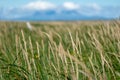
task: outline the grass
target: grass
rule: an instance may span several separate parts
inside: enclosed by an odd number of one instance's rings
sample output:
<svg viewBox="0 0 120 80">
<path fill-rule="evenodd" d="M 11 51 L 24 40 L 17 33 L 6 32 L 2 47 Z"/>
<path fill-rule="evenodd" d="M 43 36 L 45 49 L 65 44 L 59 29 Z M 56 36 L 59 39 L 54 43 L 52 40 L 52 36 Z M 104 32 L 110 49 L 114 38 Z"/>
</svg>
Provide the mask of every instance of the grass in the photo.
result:
<svg viewBox="0 0 120 80">
<path fill-rule="evenodd" d="M 58 23 L 60 22 L 44 23 L 34 22 L 30 23 L 33 25 L 33 30 L 29 30 L 24 22 L 0 22 L 0 80 L 119 80 L 120 78 L 120 33 L 119 35 L 120 30 L 120 26 L 119 21 L 91 22 L 87 21 L 89 22 L 66 22 Z"/>
</svg>

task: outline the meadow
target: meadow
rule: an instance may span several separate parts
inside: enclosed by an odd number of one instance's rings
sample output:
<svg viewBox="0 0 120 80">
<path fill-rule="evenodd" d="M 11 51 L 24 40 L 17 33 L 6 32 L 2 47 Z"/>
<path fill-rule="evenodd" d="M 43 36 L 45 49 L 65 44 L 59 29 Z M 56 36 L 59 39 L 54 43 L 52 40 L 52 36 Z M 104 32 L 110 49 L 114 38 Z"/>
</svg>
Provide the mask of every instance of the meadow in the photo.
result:
<svg viewBox="0 0 120 80">
<path fill-rule="evenodd" d="M 0 80 L 120 80 L 120 26 L 120 21 L 114 20 L 112 21 L 86 21 L 78 22 L 80 21 L 72 22 L 31 22 L 32 27 L 33 25 L 32 31 L 28 29 L 25 22 L 0 22 Z"/>
</svg>

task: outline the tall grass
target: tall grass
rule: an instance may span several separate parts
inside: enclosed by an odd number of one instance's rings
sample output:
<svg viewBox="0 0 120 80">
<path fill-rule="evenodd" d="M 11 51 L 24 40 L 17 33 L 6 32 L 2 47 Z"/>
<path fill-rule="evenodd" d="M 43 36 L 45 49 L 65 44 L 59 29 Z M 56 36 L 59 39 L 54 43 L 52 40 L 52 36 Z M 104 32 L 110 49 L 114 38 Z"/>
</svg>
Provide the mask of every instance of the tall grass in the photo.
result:
<svg viewBox="0 0 120 80">
<path fill-rule="evenodd" d="M 59 24 L 45 23 L 30 23 L 34 26 L 32 31 L 28 29 L 27 28 L 25 23 L 9 22 L 1 22 L 0 25 L 0 80 L 119 80 L 120 78 L 120 33 L 119 35 L 120 30 L 120 26 L 119 21 L 117 22 L 109 21 L 111 22 L 101 22 L 95 23 L 97 22 L 92 22 L 78 23 L 80 22 L 74 23 L 63 23 Z"/>
</svg>

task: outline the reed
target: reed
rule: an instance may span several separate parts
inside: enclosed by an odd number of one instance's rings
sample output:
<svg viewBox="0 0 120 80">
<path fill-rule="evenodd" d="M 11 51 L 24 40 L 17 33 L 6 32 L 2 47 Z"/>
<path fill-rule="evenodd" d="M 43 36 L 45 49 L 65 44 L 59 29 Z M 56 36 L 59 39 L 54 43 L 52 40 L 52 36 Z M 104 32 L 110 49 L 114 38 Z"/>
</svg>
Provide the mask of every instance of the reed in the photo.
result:
<svg viewBox="0 0 120 80">
<path fill-rule="evenodd" d="M 32 28 L 34 28 L 33 30 L 29 30 L 26 26 L 27 26 L 26 23 L 22 22 L 21 23 L 15 22 L 0 22 L 0 34 L 0 80 L 15 80 L 13 79 L 22 80 L 119 80 L 120 78 L 120 36 L 119 31 L 120 33 L 120 28 L 119 21 L 115 22 L 116 21 L 110 21 L 108 22 L 100 22 L 96 24 L 94 21 L 91 25 L 90 23 L 92 22 L 76 23 L 65 23 L 59 24 L 45 23 L 31 22 Z"/>
</svg>

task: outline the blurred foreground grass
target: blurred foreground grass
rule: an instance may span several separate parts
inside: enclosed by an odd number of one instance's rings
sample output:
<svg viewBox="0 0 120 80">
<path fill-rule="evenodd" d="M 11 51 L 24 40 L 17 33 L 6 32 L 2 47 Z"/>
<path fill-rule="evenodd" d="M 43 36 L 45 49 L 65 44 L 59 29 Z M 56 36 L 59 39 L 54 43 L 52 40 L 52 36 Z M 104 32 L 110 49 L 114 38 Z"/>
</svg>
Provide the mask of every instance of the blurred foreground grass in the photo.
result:
<svg viewBox="0 0 120 80">
<path fill-rule="evenodd" d="M 86 22 L 56 22 L 46 23 L 32 22 L 33 30 L 29 30 L 24 22 L 0 22 L 0 80 L 120 80 L 120 29 L 120 25 L 119 21 L 93 22 L 88 22 L 90 21 Z"/>
</svg>

